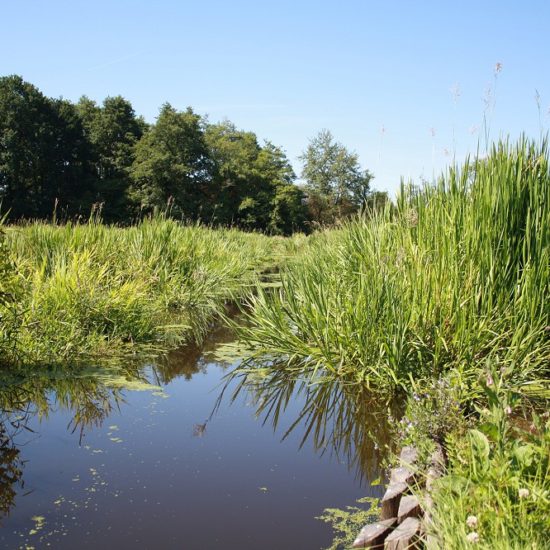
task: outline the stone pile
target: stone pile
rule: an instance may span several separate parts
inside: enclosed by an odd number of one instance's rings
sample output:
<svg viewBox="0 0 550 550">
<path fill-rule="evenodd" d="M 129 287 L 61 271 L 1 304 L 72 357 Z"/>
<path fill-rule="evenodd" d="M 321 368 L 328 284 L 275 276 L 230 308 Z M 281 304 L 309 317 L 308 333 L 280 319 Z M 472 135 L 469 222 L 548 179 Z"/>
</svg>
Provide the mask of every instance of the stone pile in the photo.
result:
<svg viewBox="0 0 550 550">
<path fill-rule="evenodd" d="M 430 495 L 434 480 L 442 475 L 444 467 L 444 461 L 441 448 L 437 449 L 433 454 L 427 471 L 421 474 L 418 470 L 418 451 L 413 447 L 407 446 L 402 449 L 400 456 L 400 466 L 391 469 L 389 483 L 381 502 L 380 519 L 375 523 L 366 525 L 361 531 L 353 544 L 353 548 L 374 548 L 388 550 L 423 548 L 428 535 L 431 520 L 430 515 L 431 500 Z M 422 505 L 417 495 L 424 486 L 426 493 Z"/>
</svg>

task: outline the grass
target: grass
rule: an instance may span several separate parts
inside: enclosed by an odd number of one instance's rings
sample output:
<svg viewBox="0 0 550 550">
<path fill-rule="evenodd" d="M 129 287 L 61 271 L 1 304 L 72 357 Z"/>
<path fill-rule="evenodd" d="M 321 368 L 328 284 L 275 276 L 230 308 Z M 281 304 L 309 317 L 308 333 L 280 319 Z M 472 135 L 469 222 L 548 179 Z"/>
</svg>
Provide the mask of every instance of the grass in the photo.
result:
<svg viewBox="0 0 550 550">
<path fill-rule="evenodd" d="M 295 390 L 307 392 L 309 408 L 304 415 L 307 429 L 323 440 L 327 426 L 342 434 L 341 420 L 373 401 L 415 400 L 424 388 L 441 386 L 433 400 L 423 419 L 413 416 L 407 420 L 419 436 L 441 439 L 451 458 L 464 452 L 463 470 L 473 467 L 474 455 L 468 430 L 483 422 L 481 411 L 488 402 L 482 381 L 489 366 L 505 383 L 505 390 L 517 395 L 526 419 L 539 407 L 547 407 L 550 392 L 550 180 L 548 145 L 523 139 L 515 144 L 502 142 L 494 146 L 486 158 L 469 160 L 462 166 L 452 168 L 433 185 L 417 188 L 403 186 L 397 204 L 344 224 L 341 228 L 313 235 L 304 251 L 282 273 L 279 291 L 260 293 L 252 298 L 248 324 L 240 331 L 251 355 L 234 373 L 243 387 L 250 383 L 257 387 L 260 374 L 265 395 L 257 401 L 260 409 L 276 416 Z M 455 523 L 464 524 L 463 510 L 454 504 L 444 507 L 451 497 L 441 491 L 435 502 L 442 511 L 439 543 L 444 548 L 463 547 L 453 537 Z M 524 548 L 512 528 L 505 535 L 513 538 L 503 544 L 504 531 L 496 529 L 492 535 L 486 534 L 487 547 Z M 515 507 L 501 524 L 525 526 L 528 539 L 536 542 L 544 531 L 536 522 L 528 528 Z M 466 473 L 474 487 L 512 474 L 499 462 L 489 463 L 493 477 L 482 480 Z M 548 472 L 541 469 L 538 475 L 547 499 Z M 516 432 L 505 429 L 502 439 L 511 443 Z M 504 498 L 499 485 L 494 486 L 492 499 Z M 452 458 L 449 472 L 458 471 L 459 463 Z M 548 425 L 539 429 L 547 438 Z M 366 424 L 357 429 L 370 430 Z"/>
<path fill-rule="evenodd" d="M 190 340 L 201 341 L 216 317 L 223 312 L 226 304 L 239 299 L 256 287 L 259 273 L 282 260 L 285 253 L 286 240 L 229 229 L 212 229 L 195 226 L 184 226 L 172 220 L 155 218 L 127 228 L 106 226 L 93 220 L 86 224 L 55 225 L 38 222 L 20 226 L 3 227 L 0 299 L 0 340 L 1 362 L 12 365 L 27 365 L 76 362 L 126 352 L 137 346 L 165 349 Z"/>
<path fill-rule="evenodd" d="M 439 548 L 468 549 L 474 544 L 479 548 L 547 549 L 550 526 L 550 424 L 547 413 L 541 416 L 534 411 L 529 411 L 528 422 L 522 421 L 526 414 L 520 396 L 507 389 L 506 377 L 497 377 L 495 372 L 490 386 L 483 384 L 486 402 L 478 407 L 475 425 L 464 434 L 453 433 L 449 442 L 449 472 L 436 485 L 434 490 L 433 541 L 427 548 Z"/>
<path fill-rule="evenodd" d="M 257 359 L 277 357 L 275 366 L 291 376 L 328 379 L 389 393 L 408 388 L 410 378 L 438 375 L 452 369 L 461 370 L 467 379 L 488 357 L 503 365 L 513 365 L 517 384 L 524 385 L 548 371 L 550 308 L 547 298 L 550 290 L 550 182 L 546 144 L 539 148 L 524 141 L 515 147 L 499 144 L 487 160 L 468 163 L 460 170 L 452 170 L 435 186 L 413 191 L 404 189 L 397 207 L 364 219 L 347 223 L 342 229 L 315 235 L 305 253 L 282 275 L 282 291 L 276 295 L 264 293 L 253 299 L 252 325 L 245 335 Z"/>
</svg>

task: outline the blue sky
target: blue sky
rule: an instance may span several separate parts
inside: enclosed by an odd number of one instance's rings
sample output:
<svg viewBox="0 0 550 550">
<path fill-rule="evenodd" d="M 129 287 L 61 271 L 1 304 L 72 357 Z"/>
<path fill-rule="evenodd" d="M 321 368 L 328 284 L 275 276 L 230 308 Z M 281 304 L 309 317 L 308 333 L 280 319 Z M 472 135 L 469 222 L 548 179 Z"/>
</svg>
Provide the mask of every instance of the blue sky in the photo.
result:
<svg viewBox="0 0 550 550">
<path fill-rule="evenodd" d="M 454 159 L 460 160 L 469 152 L 475 152 L 479 140 L 484 148 L 483 115 L 486 110 L 492 139 L 508 135 L 516 138 L 522 131 L 535 138 L 550 127 L 550 41 L 548 33 L 550 1 L 418 1 L 303 0 L 256 1 L 96 0 L 0 0 L 2 23 L 0 38 L 0 74 L 20 74 L 48 95 L 76 100 L 83 94 L 100 101 L 107 95 L 122 95 L 132 101 L 136 112 L 152 122 L 165 100 L 182 109 L 189 105 L 214 121 L 227 118 L 284 148 L 299 173 L 298 157 L 310 138 L 323 128 L 328 128 L 340 142 L 358 153 L 363 166 L 375 173 L 375 187 L 395 193 L 401 177 L 428 180 Z M 495 64 L 503 64 L 495 80 Z M 539 91 L 540 117 L 535 95 Z"/>
</svg>

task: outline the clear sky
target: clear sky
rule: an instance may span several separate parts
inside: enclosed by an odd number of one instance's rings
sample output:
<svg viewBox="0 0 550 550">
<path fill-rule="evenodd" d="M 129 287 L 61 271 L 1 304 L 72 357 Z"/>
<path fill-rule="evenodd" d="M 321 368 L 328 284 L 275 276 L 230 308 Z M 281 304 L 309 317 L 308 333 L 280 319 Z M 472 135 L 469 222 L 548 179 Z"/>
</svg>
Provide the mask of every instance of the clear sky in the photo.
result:
<svg viewBox="0 0 550 550">
<path fill-rule="evenodd" d="M 256 0 L 149 0 L 0 0 L 0 75 L 19 74 L 39 87 L 46 95 L 77 100 L 83 93 L 100 102 L 106 95 L 122 95 L 132 101 L 136 112 L 153 122 L 163 101 L 182 109 L 189 105 L 214 121 L 225 118 L 283 147 L 299 173 L 298 155 L 321 128 L 329 128 L 338 140 L 359 154 L 362 165 L 375 173 L 375 187 L 395 193 L 401 176 L 419 181 L 421 177 L 429 179 L 456 156 L 459 161 L 481 141 L 484 149 L 483 118 L 485 110 L 493 140 L 501 135 L 518 136 L 522 131 L 535 138 L 550 127 L 550 0 L 531 1 L 489 0 L 466 1 Z M 503 64 L 495 80 L 495 64 Z M 540 114 L 537 107 L 536 90 L 539 94 Z"/>
</svg>

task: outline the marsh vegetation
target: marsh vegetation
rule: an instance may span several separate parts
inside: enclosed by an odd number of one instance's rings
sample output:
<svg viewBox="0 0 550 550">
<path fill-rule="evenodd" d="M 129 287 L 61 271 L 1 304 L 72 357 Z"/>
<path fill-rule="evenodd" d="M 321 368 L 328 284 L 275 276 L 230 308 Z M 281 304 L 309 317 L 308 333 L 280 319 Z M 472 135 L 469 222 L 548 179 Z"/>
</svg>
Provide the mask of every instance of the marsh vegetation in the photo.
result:
<svg viewBox="0 0 550 550">
<path fill-rule="evenodd" d="M 547 144 L 524 141 L 496 144 L 487 156 L 452 168 L 435 183 L 421 188 L 404 185 L 395 204 L 386 201 L 330 228 L 288 238 L 184 224 L 157 215 L 130 227 L 107 226 L 93 218 L 87 223 L 30 223 L 3 226 L 0 238 L 0 358 L 6 371 L 25 378 L 35 372 L 69 372 L 76 377 L 86 365 L 106 373 L 123 359 L 159 355 L 182 344 L 203 341 L 217 320 L 227 321 L 227 304 L 241 304 L 242 315 L 235 325 L 240 340 L 217 352 L 232 353 L 236 368 L 228 375 L 225 397 L 246 401 L 263 420 L 278 427 L 285 418 L 282 436 L 355 465 L 367 484 L 380 474 L 380 461 L 399 445 L 413 442 L 426 458 L 436 442 L 442 444 L 448 459 L 447 472 L 434 491 L 434 545 L 438 548 L 467 548 L 473 543 L 483 548 L 544 548 L 550 526 L 549 432 L 550 296 L 550 176 Z M 340 514 L 332 509 L 323 516 L 341 525 L 370 515 L 359 508 Z M 80 407 L 73 397 L 69 398 L 81 416 L 102 422 L 104 408 Z M 207 414 L 192 423 L 201 435 L 208 434 Z M 278 271 L 277 280 L 261 283 L 264 273 Z M 333 548 L 345 547 L 352 532 L 334 542 Z M 137 379 L 134 373 L 116 371 L 122 380 Z M 104 397 L 110 403 L 116 401 L 116 389 Z M 41 403 L 40 391 L 31 401 Z M 54 390 L 63 401 L 63 389 Z"/>
</svg>

